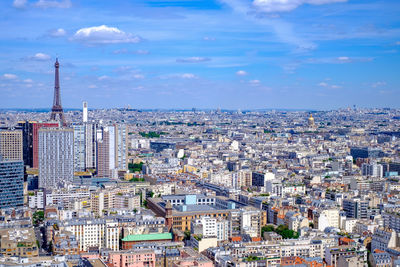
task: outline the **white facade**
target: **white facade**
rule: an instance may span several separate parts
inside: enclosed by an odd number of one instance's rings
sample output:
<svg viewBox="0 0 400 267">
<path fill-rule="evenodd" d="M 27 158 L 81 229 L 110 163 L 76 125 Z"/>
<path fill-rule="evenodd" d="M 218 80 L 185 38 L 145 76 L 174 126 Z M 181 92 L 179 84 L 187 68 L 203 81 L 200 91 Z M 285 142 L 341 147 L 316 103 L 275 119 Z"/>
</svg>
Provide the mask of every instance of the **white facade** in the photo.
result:
<svg viewBox="0 0 400 267">
<path fill-rule="evenodd" d="M 86 101 L 83 102 L 83 106 L 82 119 L 83 123 L 86 123 L 88 120 L 88 105 Z"/>
<path fill-rule="evenodd" d="M 35 195 L 31 196 L 28 197 L 29 208 L 36 209 L 43 209 L 45 205 L 45 199 L 44 192 L 42 191 L 37 191 Z"/>
<path fill-rule="evenodd" d="M 65 128 L 41 128 L 39 132 L 39 187 L 44 188 L 48 188 L 63 187 L 67 181 L 72 181 L 74 172 L 74 155 L 73 150 L 74 146 L 73 129 Z"/>
<path fill-rule="evenodd" d="M 89 247 L 107 248 L 115 251 L 119 250 L 119 242 L 120 230 L 117 222 L 104 220 L 100 219 L 86 220 L 80 219 L 82 220 L 74 220 L 65 222 L 65 230 L 72 232 L 75 236 L 79 244 L 80 251 L 87 251 Z"/>
</svg>

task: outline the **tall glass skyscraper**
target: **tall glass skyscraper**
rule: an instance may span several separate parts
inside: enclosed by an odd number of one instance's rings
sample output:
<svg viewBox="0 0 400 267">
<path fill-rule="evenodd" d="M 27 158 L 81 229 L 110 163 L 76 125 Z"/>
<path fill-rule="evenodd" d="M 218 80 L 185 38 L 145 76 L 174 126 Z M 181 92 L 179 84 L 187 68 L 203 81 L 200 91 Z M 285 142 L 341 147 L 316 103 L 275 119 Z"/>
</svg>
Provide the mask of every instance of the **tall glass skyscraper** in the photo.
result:
<svg viewBox="0 0 400 267">
<path fill-rule="evenodd" d="M 24 161 L 11 161 L 3 160 L 0 155 L 0 208 L 7 208 L 11 207 L 22 206 L 24 201 L 23 189 L 24 175 Z"/>
</svg>

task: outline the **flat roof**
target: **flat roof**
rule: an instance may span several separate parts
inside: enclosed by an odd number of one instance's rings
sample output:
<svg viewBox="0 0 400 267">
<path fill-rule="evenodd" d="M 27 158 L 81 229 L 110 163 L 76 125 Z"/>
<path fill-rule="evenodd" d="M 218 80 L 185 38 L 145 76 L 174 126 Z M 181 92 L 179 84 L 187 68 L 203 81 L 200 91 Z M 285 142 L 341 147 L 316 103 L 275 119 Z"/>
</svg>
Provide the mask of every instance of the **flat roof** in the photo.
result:
<svg viewBox="0 0 400 267">
<path fill-rule="evenodd" d="M 152 233 L 154 234 L 149 234 L 133 235 L 129 235 L 122 239 L 122 241 L 140 241 L 159 240 L 172 240 L 172 233 Z"/>
</svg>

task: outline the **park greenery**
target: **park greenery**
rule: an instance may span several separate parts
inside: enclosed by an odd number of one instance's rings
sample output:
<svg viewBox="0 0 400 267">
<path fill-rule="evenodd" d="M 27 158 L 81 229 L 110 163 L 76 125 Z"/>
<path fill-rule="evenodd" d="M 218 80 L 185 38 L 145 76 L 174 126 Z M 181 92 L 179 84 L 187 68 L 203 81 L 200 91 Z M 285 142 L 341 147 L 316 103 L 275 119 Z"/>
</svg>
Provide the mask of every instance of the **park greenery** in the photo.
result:
<svg viewBox="0 0 400 267">
<path fill-rule="evenodd" d="M 267 225 L 262 227 L 261 231 L 262 237 L 265 231 L 266 232 L 274 232 L 282 236 L 283 239 L 295 239 L 299 238 L 299 233 L 292 230 L 288 229 L 288 226 L 284 225 L 280 225 L 277 227 L 276 228 L 272 225 Z"/>
<path fill-rule="evenodd" d="M 168 134 L 164 132 L 160 132 L 148 131 L 150 132 L 145 133 L 147 132 L 139 132 L 139 133 L 142 137 L 149 138 L 158 138 L 162 135 Z"/>
<path fill-rule="evenodd" d="M 142 170 L 143 162 L 139 162 L 141 163 L 129 163 L 128 166 L 130 173 L 141 172 Z"/>
<path fill-rule="evenodd" d="M 36 225 L 37 225 L 43 222 L 44 220 L 44 211 L 36 211 L 32 216 L 33 224 Z"/>
</svg>

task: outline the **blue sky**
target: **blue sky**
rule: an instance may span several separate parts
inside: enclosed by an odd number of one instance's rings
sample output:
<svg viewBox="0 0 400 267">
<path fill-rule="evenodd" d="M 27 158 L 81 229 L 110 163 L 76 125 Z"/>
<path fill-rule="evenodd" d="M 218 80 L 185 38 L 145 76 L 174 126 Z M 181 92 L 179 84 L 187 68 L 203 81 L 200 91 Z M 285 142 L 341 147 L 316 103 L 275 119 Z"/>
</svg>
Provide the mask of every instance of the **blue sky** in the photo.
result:
<svg viewBox="0 0 400 267">
<path fill-rule="evenodd" d="M 360 107 L 400 107 L 400 1 L 392 0 L 179 0 L 90 1 L 86 0 L 0 0 L 0 108 L 33 108 L 52 107 L 55 56 L 59 57 L 60 65 L 62 103 L 65 108 L 78 108 L 85 99 L 92 108 L 123 107 L 129 105 L 134 108 L 201 108 L 258 109 L 262 108 L 325 109 L 341 108 L 356 105 Z"/>
</svg>

